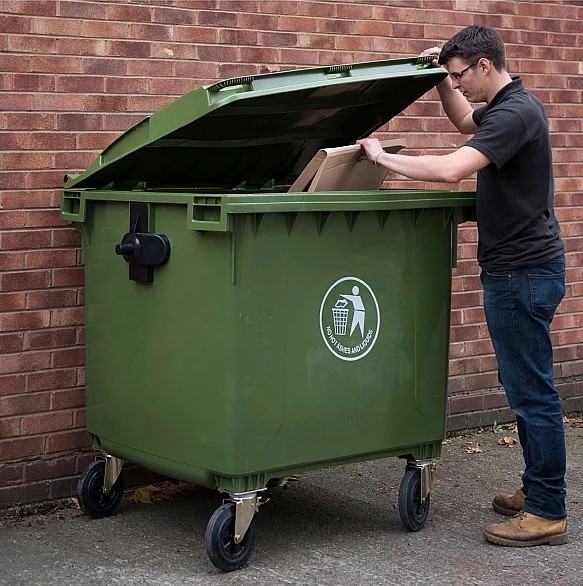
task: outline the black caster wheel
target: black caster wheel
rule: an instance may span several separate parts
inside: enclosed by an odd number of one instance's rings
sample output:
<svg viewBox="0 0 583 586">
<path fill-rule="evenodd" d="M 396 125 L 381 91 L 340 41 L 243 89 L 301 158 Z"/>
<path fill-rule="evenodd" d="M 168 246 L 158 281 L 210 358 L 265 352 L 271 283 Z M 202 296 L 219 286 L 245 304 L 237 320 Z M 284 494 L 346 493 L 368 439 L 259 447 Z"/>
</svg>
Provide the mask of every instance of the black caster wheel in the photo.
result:
<svg viewBox="0 0 583 586">
<path fill-rule="evenodd" d="M 230 572 L 242 568 L 250 558 L 255 542 L 255 523 L 252 521 L 241 543 L 237 544 L 234 542 L 236 503 L 226 503 L 217 509 L 211 517 L 208 523 L 205 535 L 205 543 L 207 554 L 210 560 L 216 567 L 224 572 Z"/>
<path fill-rule="evenodd" d="M 103 485 L 105 474 L 105 461 L 99 460 L 89 465 L 81 476 L 77 486 L 77 494 L 80 507 L 87 515 L 96 518 L 106 517 L 112 514 L 119 504 L 123 496 L 124 488 L 123 476 L 119 477 L 108 494 L 103 494 Z"/>
<path fill-rule="evenodd" d="M 415 532 L 421 530 L 424 526 L 428 516 L 430 504 L 430 494 L 422 504 L 421 499 L 421 471 L 417 469 L 407 469 L 400 485 L 398 497 L 398 508 L 401 521 L 407 530 Z"/>
</svg>

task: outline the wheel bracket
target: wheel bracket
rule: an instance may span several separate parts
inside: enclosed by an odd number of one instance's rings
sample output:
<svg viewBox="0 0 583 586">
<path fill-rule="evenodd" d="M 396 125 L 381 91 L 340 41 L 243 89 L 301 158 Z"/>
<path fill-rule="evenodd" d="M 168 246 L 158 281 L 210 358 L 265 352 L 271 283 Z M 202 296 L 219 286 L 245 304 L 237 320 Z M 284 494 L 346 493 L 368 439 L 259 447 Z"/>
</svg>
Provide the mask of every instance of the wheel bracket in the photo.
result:
<svg viewBox="0 0 583 586">
<path fill-rule="evenodd" d="M 124 460 L 110 455 L 105 455 L 105 471 L 103 489 L 103 494 L 105 495 L 109 493 L 118 479 L 121 473 L 124 464 Z"/>
<path fill-rule="evenodd" d="M 436 468 L 436 464 L 433 460 L 425 461 L 416 461 L 408 462 L 408 468 L 419 469 L 420 473 L 420 491 L 421 503 L 424 503 L 431 491 L 433 477 L 433 473 Z"/>
<path fill-rule="evenodd" d="M 264 504 L 267 500 L 262 502 L 261 498 L 256 491 L 244 493 L 232 493 L 227 500 L 235 503 L 236 507 L 234 542 L 237 544 L 241 543 L 245 536 L 254 516 L 258 511 L 260 506 Z"/>
</svg>

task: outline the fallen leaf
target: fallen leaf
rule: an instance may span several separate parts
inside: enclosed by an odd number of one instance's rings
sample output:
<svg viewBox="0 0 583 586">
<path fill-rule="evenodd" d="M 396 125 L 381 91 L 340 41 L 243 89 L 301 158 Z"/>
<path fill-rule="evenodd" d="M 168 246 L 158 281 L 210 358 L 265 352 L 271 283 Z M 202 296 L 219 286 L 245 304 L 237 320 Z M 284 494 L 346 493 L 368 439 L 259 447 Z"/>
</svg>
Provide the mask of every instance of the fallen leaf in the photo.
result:
<svg viewBox="0 0 583 586">
<path fill-rule="evenodd" d="M 282 487 L 287 487 L 290 481 L 299 481 L 301 478 L 301 474 L 296 473 L 284 477 L 282 481 L 279 486 Z"/>
<path fill-rule="evenodd" d="M 482 453 L 482 450 L 479 443 L 476 443 L 475 446 L 473 446 L 466 448 L 466 452 L 469 453 Z"/>
<path fill-rule="evenodd" d="M 518 443 L 518 441 L 514 438 L 509 436 L 505 436 L 501 438 L 496 442 L 500 445 L 503 445 L 507 447 L 512 447 Z"/>
<path fill-rule="evenodd" d="M 563 422 L 566 424 L 570 425 L 572 427 L 583 427 L 583 417 L 578 417 L 570 418 L 566 416 L 563 417 Z"/>
<path fill-rule="evenodd" d="M 181 482 L 177 483 L 167 481 L 157 485 L 149 485 L 136 489 L 129 497 L 131 501 L 137 503 L 152 504 L 159 501 L 172 499 L 176 495 L 188 489 L 189 485 Z"/>
</svg>

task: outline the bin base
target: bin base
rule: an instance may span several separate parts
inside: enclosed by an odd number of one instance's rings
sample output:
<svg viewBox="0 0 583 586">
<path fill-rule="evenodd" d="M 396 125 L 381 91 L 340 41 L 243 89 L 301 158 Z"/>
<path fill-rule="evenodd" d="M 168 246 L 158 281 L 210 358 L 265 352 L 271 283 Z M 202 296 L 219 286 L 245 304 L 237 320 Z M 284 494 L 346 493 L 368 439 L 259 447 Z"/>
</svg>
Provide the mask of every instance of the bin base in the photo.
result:
<svg viewBox="0 0 583 586">
<path fill-rule="evenodd" d="M 442 439 L 414 446 L 404 446 L 370 453 L 346 456 L 327 461 L 291 463 L 287 466 L 275 469 L 238 473 L 222 470 L 211 470 L 152 454 L 103 438 L 94 436 L 93 441 L 94 447 L 116 458 L 128 461 L 170 478 L 231 494 L 247 493 L 264 489 L 268 486 L 270 480 L 319 469 L 384 458 L 395 457 L 418 462 L 433 461 L 441 456 Z"/>
</svg>

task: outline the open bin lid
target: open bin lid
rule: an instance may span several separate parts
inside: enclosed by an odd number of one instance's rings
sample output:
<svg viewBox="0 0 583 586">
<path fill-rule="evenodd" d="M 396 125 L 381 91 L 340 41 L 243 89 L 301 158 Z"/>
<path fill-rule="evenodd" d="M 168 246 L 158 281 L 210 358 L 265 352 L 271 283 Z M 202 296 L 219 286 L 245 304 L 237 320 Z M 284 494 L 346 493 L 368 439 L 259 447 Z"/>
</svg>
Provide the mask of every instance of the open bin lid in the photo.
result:
<svg viewBox="0 0 583 586">
<path fill-rule="evenodd" d="M 432 56 L 296 70 L 224 80 L 189 92 L 131 128 L 108 146 L 83 174 L 66 176 L 65 188 L 130 189 L 135 188 L 220 189 L 256 189 L 276 185 L 290 185 L 319 149 L 351 144 L 382 126 L 447 76 L 446 70 L 431 66 Z"/>
</svg>

